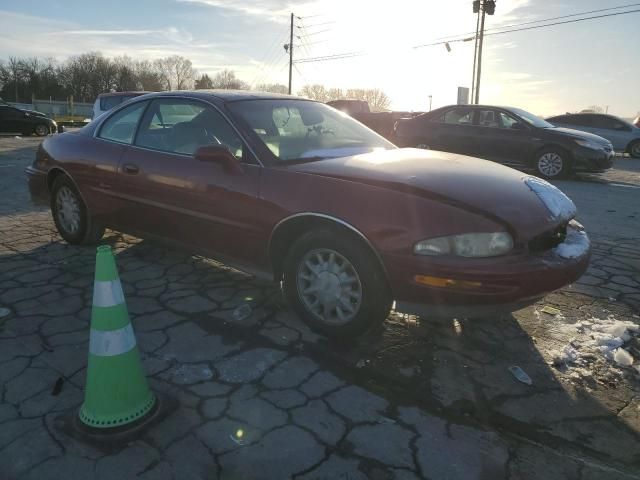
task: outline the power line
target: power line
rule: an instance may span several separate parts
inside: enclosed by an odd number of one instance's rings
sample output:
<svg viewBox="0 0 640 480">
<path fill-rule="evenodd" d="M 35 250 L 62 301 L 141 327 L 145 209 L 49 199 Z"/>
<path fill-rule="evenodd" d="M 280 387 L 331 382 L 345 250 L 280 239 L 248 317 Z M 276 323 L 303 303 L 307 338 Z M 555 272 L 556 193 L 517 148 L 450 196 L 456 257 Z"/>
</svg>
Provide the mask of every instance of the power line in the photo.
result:
<svg viewBox="0 0 640 480">
<path fill-rule="evenodd" d="M 306 26 L 306 28 L 313 28 L 313 27 L 329 25 L 337 23 L 336 21 L 330 21 L 326 22 L 318 23 Z M 297 26 L 297 28 L 301 28 L 303 27 Z M 299 16 L 298 18 L 300 18 Z"/>
<path fill-rule="evenodd" d="M 639 9 L 622 12 L 617 12 L 571 20 L 527 27 L 501 31 L 490 33 L 486 33 L 485 36 L 489 36 L 541 28 L 565 24 L 575 23 L 584 21 L 623 15 L 640 12 Z M 322 56 L 302 59 L 296 61 L 296 63 L 304 63 L 318 61 L 336 60 L 368 55 L 368 52 L 347 52 L 339 54 Z M 431 46 L 439 45 L 443 45 L 447 43 L 462 42 L 473 40 L 473 36 L 469 38 L 453 38 L 449 40 L 418 45 L 411 47 L 414 49 Z"/>
<path fill-rule="evenodd" d="M 634 4 L 629 4 L 588 11 L 572 14 L 531 21 L 501 26 L 485 29 L 485 32 L 497 30 L 501 30 L 507 28 L 517 27 L 550 21 L 579 16 L 606 11 L 614 10 L 631 7 L 640 6 L 640 3 L 632 3 Z M 441 40 L 457 36 L 474 34 L 477 32 L 474 31 L 461 34 L 439 37 L 433 40 Z"/>
<path fill-rule="evenodd" d="M 326 30 L 322 30 L 309 33 L 305 34 L 306 37 L 312 36 L 318 34 L 329 32 L 332 30 L 330 29 L 324 29 Z M 296 35 L 298 37 L 296 38 L 301 38 L 301 37 Z"/>
</svg>

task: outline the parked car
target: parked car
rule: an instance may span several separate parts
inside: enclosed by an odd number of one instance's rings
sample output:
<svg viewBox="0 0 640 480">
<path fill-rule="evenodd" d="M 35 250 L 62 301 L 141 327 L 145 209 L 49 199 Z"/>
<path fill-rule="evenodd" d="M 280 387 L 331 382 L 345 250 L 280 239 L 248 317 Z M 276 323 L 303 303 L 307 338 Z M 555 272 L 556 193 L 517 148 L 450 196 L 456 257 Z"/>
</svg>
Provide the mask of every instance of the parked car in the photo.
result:
<svg viewBox="0 0 640 480">
<path fill-rule="evenodd" d="M 566 114 L 548 118 L 547 121 L 557 126 L 566 127 L 586 132 L 592 133 L 607 139 L 612 143 L 615 151 L 628 153 L 635 158 L 640 158 L 640 128 L 626 121 L 612 115 L 592 113 L 579 113 L 575 114 Z"/>
<path fill-rule="evenodd" d="M 153 93 L 115 108 L 81 130 L 45 139 L 26 173 L 33 200 L 50 205 L 54 222 L 63 239 L 72 244 L 98 243 L 107 227 L 146 237 L 159 238 L 214 257 L 257 276 L 284 283 L 285 292 L 294 309 L 315 329 L 334 336 L 354 336 L 386 318 L 394 300 L 398 311 L 443 316 L 478 316 L 517 309 L 579 278 L 587 267 L 590 250 L 588 238 L 574 218 L 575 206 L 560 190 L 540 179 L 491 162 L 458 155 L 397 147 L 356 121 L 323 104 L 294 97 L 227 91 Z"/>
<path fill-rule="evenodd" d="M 411 119 L 400 119 L 396 124 L 393 139 L 398 146 L 410 146 L 471 155 L 524 169 L 533 168 L 539 176 L 546 178 L 558 178 L 577 170 L 596 172 L 604 171 L 612 166 L 614 155 L 611 143 L 603 138 L 589 133 L 555 127 L 541 118 L 519 108 L 476 105 L 457 105 L 444 107 Z"/>
<path fill-rule="evenodd" d="M 58 126 L 56 122 L 39 112 L 19 109 L 1 100 L 0 101 L 0 132 L 5 133 L 14 133 L 29 136 L 34 133 L 39 136 L 44 136 L 58 131 Z"/>
<path fill-rule="evenodd" d="M 343 100 L 335 100 L 327 102 L 327 104 L 349 115 L 387 139 L 392 139 L 395 122 L 401 118 L 412 118 L 424 112 L 383 111 L 385 112 L 372 112 L 367 101 L 359 100 L 341 99 Z"/>
<path fill-rule="evenodd" d="M 126 92 L 115 92 L 99 94 L 94 103 L 92 119 L 94 119 L 106 112 L 126 101 L 150 92 L 142 91 L 128 91 Z"/>
</svg>

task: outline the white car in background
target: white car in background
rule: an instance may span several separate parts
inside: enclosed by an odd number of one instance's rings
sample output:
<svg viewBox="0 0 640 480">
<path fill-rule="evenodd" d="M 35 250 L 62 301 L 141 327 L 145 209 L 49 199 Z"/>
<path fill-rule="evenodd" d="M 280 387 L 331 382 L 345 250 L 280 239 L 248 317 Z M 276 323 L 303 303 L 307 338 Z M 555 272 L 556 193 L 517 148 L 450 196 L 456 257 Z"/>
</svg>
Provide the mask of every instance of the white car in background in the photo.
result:
<svg viewBox="0 0 640 480">
<path fill-rule="evenodd" d="M 640 158 L 640 128 L 624 120 L 612 115 L 596 113 L 578 113 L 574 114 L 569 113 L 545 119 L 552 124 L 561 127 L 569 128 L 594 134 L 609 140 L 613 145 L 615 151 L 629 154 L 635 158 Z"/>
<path fill-rule="evenodd" d="M 115 92 L 105 93 L 98 95 L 93 107 L 92 119 L 94 119 L 118 105 L 135 97 L 150 93 L 146 91 L 128 91 L 126 92 Z"/>
</svg>

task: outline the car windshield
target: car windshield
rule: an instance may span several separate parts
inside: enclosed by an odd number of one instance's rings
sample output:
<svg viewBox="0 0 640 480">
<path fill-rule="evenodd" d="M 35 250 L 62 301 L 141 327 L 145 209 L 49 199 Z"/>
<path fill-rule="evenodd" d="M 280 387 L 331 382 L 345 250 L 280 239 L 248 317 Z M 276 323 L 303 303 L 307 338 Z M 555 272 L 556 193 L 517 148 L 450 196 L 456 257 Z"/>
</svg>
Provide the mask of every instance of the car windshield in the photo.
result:
<svg viewBox="0 0 640 480">
<path fill-rule="evenodd" d="M 392 149 L 396 147 L 382 137 L 345 114 L 321 103 L 291 99 L 276 99 L 274 100 L 252 100 L 232 102 L 229 108 L 249 126 L 280 162 L 310 161 L 354 155 L 382 149 Z"/>
<path fill-rule="evenodd" d="M 543 119 L 531 113 L 521 109 L 517 108 L 511 108 L 510 110 L 514 113 L 520 117 L 529 124 L 536 127 L 541 128 L 554 128 L 556 127 Z"/>
</svg>

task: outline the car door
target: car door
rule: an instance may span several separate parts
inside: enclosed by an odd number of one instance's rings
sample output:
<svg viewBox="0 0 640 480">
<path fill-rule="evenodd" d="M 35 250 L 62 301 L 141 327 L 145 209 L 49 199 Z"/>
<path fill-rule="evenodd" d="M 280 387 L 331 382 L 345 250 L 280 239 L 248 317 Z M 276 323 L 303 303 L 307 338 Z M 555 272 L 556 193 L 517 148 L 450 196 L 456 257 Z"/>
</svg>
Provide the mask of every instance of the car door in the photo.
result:
<svg viewBox="0 0 640 480">
<path fill-rule="evenodd" d="M 427 146 L 432 149 L 439 150 L 468 155 L 473 155 L 477 156 L 476 130 L 473 124 L 473 109 L 465 106 L 460 106 L 446 110 L 439 116 L 431 120 L 430 125 L 432 130 L 430 135 L 432 143 Z"/>
<path fill-rule="evenodd" d="M 134 144 L 123 154 L 118 170 L 118 187 L 120 194 L 128 203 L 129 208 L 122 211 L 121 223 L 132 229 L 159 236 L 214 253 L 252 263 L 261 254 L 264 247 L 259 228 L 259 184 L 261 168 L 236 131 L 218 109 L 200 100 L 167 97 L 153 100 L 142 119 Z M 220 144 L 229 148 L 241 164 L 242 173 L 227 172 L 222 164 L 196 160 L 194 153 L 200 146 Z"/>
<path fill-rule="evenodd" d="M 630 140 L 631 140 L 632 128 L 615 118 L 607 115 L 593 115 L 593 128 L 591 132 L 604 138 L 611 141 L 615 150 L 625 150 Z"/>
<path fill-rule="evenodd" d="M 30 131 L 31 127 L 27 128 L 28 118 L 24 112 L 10 106 L 0 105 L 0 131 L 4 132 L 19 133 Z"/>
<path fill-rule="evenodd" d="M 492 108 L 481 108 L 476 111 L 475 121 L 477 128 L 476 144 L 480 156 L 503 164 L 521 166 L 528 163 L 534 148 L 534 143 L 532 136 L 531 128 L 512 115 L 504 111 Z"/>
</svg>

